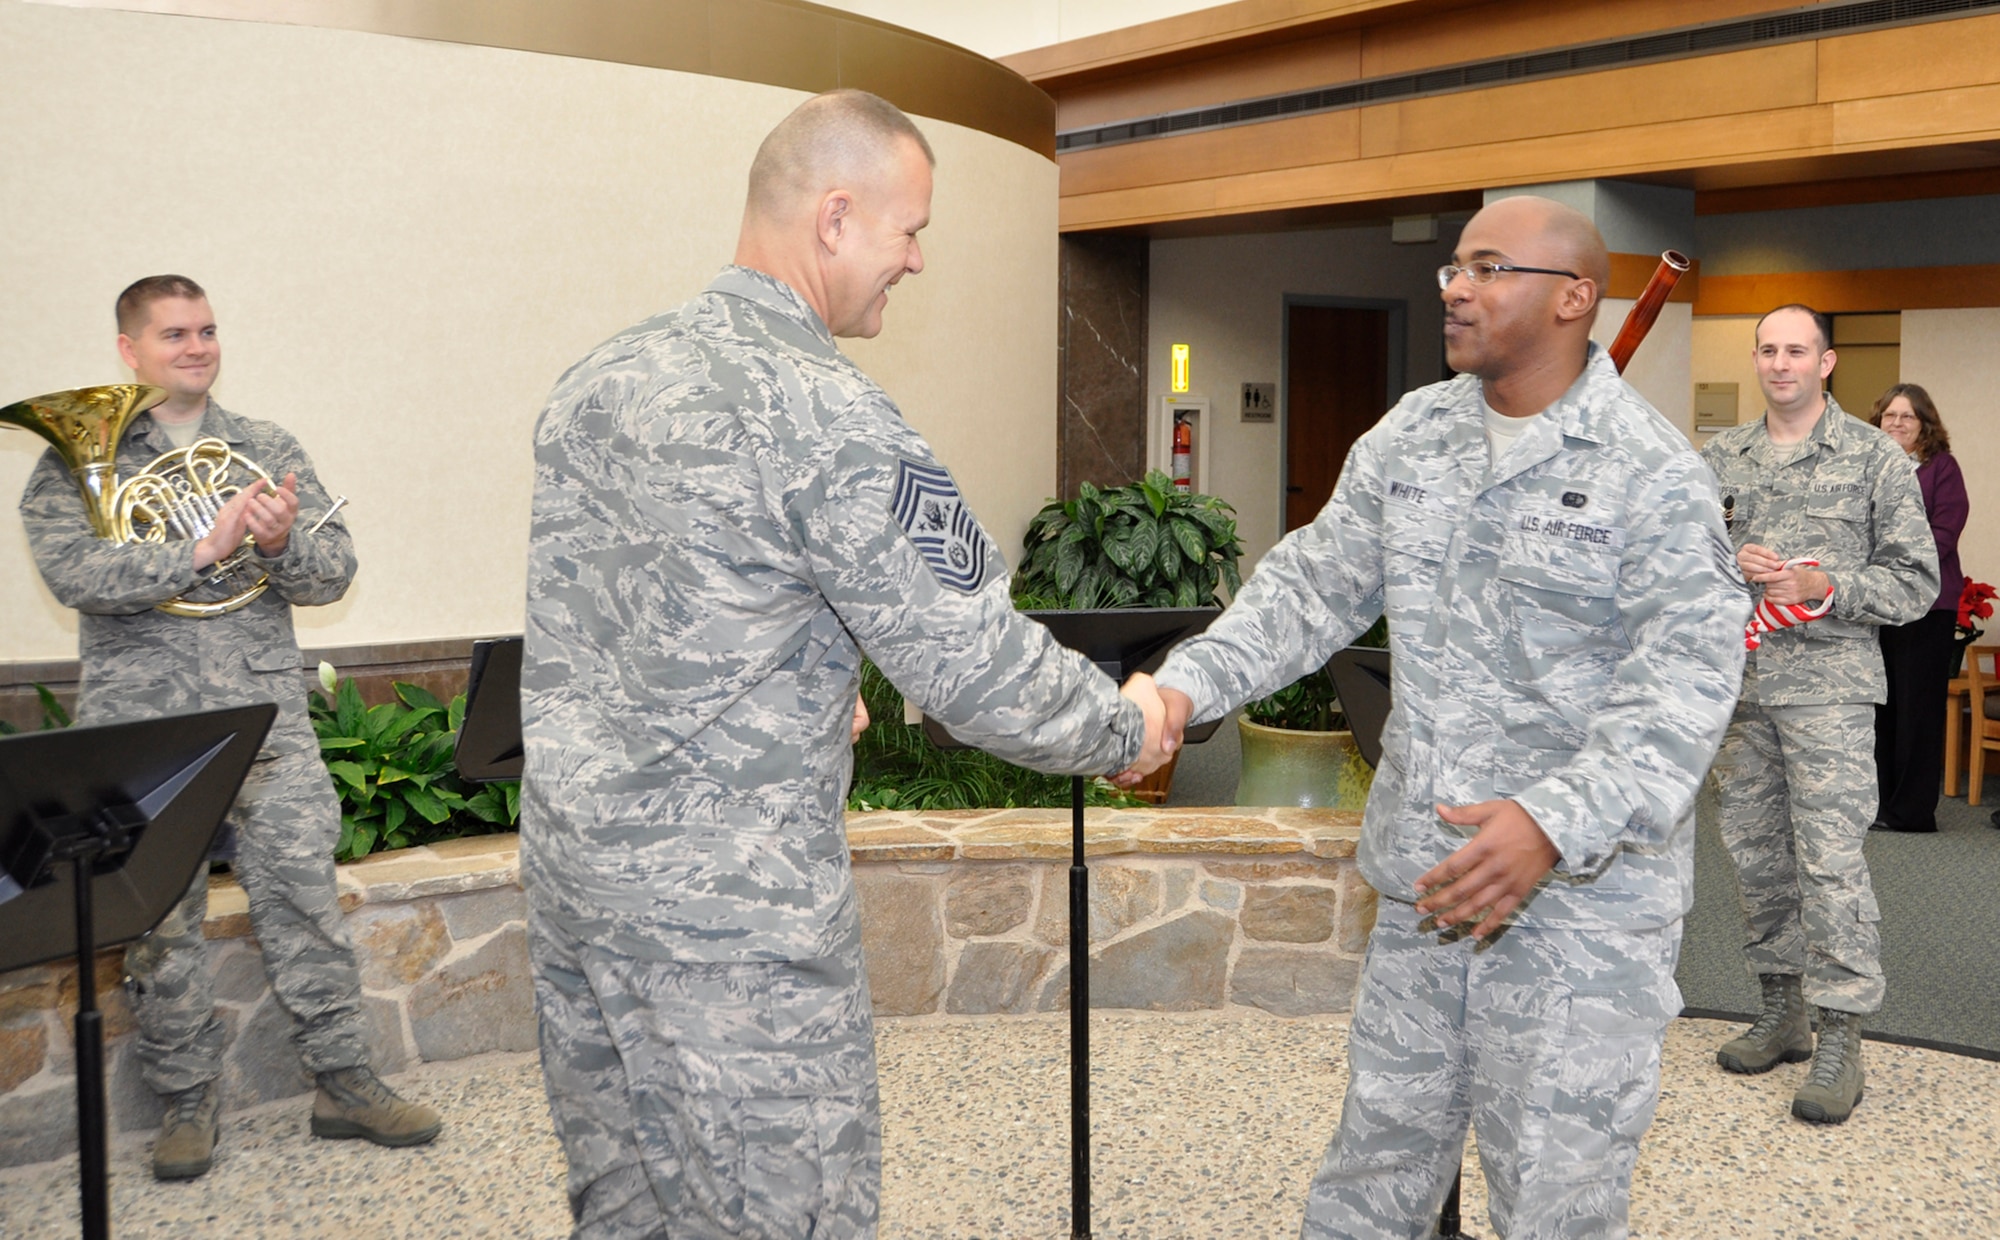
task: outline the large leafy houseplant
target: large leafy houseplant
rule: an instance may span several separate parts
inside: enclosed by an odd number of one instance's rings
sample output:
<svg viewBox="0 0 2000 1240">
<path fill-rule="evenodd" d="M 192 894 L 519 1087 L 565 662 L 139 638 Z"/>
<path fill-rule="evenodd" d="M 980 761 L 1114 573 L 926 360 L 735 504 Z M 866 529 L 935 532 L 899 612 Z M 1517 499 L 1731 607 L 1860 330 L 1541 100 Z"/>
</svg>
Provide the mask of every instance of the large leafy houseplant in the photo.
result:
<svg viewBox="0 0 2000 1240">
<path fill-rule="evenodd" d="M 1116 607 L 1193 607 L 1222 604 L 1221 587 L 1233 594 L 1240 586 L 1238 563 L 1242 550 L 1231 505 L 1214 496 L 1178 492 L 1165 472 L 1152 470 L 1141 481 L 1105 490 L 1083 482 L 1076 500 L 1048 502 L 1031 521 L 1025 538 L 1025 555 L 1012 587 L 1017 606 L 1026 609 L 1086 609 Z"/>
<path fill-rule="evenodd" d="M 398 701 L 368 707 L 351 679 L 340 681 L 331 665 L 320 663 L 319 678 L 330 699 L 316 690 L 309 695 L 309 711 L 322 753 L 342 800 L 342 825 L 335 861 L 353 860 L 378 850 L 402 848 L 513 827 L 519 816 L 519 782 L 495 782 L 474 788 L 457 775 L 454 762 L 455 739 L 465 711 L 465 695 L 458 695 L 447 705 L 419 686 L 397 681 L 392 686 Z"/>
</svg>

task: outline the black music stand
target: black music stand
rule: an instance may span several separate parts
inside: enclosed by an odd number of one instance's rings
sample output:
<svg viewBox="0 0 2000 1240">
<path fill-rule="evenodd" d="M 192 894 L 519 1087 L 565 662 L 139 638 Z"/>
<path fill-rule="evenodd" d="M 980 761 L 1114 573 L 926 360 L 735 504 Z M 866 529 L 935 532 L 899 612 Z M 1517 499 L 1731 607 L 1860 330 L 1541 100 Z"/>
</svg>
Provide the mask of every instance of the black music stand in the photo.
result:
<svg viewBox="0 0 2000 1240">
<path fill-rule="evenodd" d="M 1335 690 L 1355 738 L 1357 748 L 1371 768 L 1379 766 L 1382 750 L 1382 732 L 1392 706 L 1391 691 L 1390 652 L 1386 649 L 1350 647 L 1334 655 L 1327 665 Z M 1439 1240 L 1475 1240 L 1462 1231 L 1461 1208 L 1462 1170 L 1456 1173 L 1441 1212 L 1438 1230 Z"/>
<path fill-rule="evenodd" d="M 480 783 L 521 778 L 524 758 L 520 708 L 520 675 L 524 639 L 520 637 L 477 640 L 473 646 L 467 689 L 467 703 L 456 742 L 455 761 L 461 778 Z"/>
<path fill-rule="evenodd" d="M 1048 627 L 1058 642 L 1083 654 L 1121 685 L 1132 674 L 1157 670 L 1175 643 L 1206 628 L 1221 612 L 1220 607 L 1177 609 L 1030 610 L 1023 613 Z M 1075 776 L 1072 783 L 1073 860 L 1069 872 L 1070 1036 L 1073 1240 L 1086 1240 L 1090 1235 L 1089 1084 L 1087 869 L 1085 851 L 1085 777 Z M 927 736 L 942 747 L 966 747 L 928 716 L 923 722 Z M 1184 743 L 1203 743 L 1221 726 L 1219 720 L 1185 729 Z"/>
<path fill-rule="evenodd" d="M 109 1238 L 109 1218 L 102 1018 L 95 1002 L 94 959 L 98 949 L 135 940 L 154 928 L 188 890 L 276 715 L 277 706 L 268 703 L 129 723 L 22 734 L 0 739 L 0 972 L 72 957 L 78 969 L 78 1006 L 75 1019 L 80 1198 L 85 1240 Z"/>
</svg>

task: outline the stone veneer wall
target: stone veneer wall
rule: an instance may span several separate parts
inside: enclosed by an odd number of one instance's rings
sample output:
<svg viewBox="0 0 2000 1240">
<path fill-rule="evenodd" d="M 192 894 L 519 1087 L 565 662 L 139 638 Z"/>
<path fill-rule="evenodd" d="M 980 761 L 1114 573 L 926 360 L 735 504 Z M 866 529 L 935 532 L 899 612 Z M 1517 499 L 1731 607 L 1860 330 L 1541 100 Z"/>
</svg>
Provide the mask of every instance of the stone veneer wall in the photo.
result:
<svg viewBox="0 0 2000 1240">
<path fill-rule="evenodd" d="M 1092 1007 L 1182 1010 L 1240 1005 L 1289 1016 L 1349 1010 L 1375 899 L 1352 865 L 1360 817 L 1339 810 L 1091 810 L 1088 818 Z M 854 814 L 848 824 L 875 1008 L 881 1016 L 1024 1013 L 1066 1008 L 1069 828 L 1066 810 Z M 360 954 L 373 1064 L 387 1074 L 419 1062 L 535 1048 L 535 1023 L 515 836 L 497 835 L 378 855 L 339 869 L 340 898 Z M 43 1160 L 75 1149 L 74 967 L 63 963 L 0 975 L 0 1167 Z M 206 929 L 219 1011 L 230 1033 L 223 1080 L 227 1107 L 241 1108 L 311 1090 L 291 1042 L 292 1021 L 270 994 L 239 886 L 214 880 Z M 140 1080 L 122 977 L 122 951 L 101 953 L 94 978 L 104 1017 L 112 1131 L 150 1131 L 162 1108 Z"/>
</svg>

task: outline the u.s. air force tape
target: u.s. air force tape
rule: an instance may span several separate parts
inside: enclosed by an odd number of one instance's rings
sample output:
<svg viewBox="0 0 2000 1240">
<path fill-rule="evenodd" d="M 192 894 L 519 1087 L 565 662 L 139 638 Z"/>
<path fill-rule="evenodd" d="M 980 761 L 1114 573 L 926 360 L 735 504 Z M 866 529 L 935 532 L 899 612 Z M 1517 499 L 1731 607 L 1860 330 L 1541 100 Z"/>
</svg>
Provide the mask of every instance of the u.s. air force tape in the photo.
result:
<svg viewBox="0 0 2000 1240">
<path fill-rule="evenodd" d="M 899 459 L 891 509 L 896 519 L 938 581 L 946 587 L 968 594 L 976 590 L 985 578 L 988 542 L 947 471 L 935 465 Z"/>
</svg>

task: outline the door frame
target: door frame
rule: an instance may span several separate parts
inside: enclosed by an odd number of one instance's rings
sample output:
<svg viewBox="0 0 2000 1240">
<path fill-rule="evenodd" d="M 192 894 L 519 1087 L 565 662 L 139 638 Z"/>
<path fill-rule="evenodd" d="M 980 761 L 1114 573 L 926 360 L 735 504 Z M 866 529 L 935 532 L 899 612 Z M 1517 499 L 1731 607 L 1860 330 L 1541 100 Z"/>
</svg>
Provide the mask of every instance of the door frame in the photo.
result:
<svg viewBox="0 0 2000 1240">
<path fill-rule="evenodd" d="M 1282 295 L 1278 425 L 1278 465 L 1275 489 L 1276 510 L 1274 527 L 1284 536 L 1287 479 L 1289 475 L 1289 439 L 1290 393 L 1289 389 L 1290 309 L 1295 306 L 1389 311 L 1387 372 L 1390 404 L 1383 409 L 1384 414 L 1407 390 L 1408 318 L 1409 304 L 1407 299 L 1364 298 L 1328 295 L 1286 293 Z"/>
</svg>

